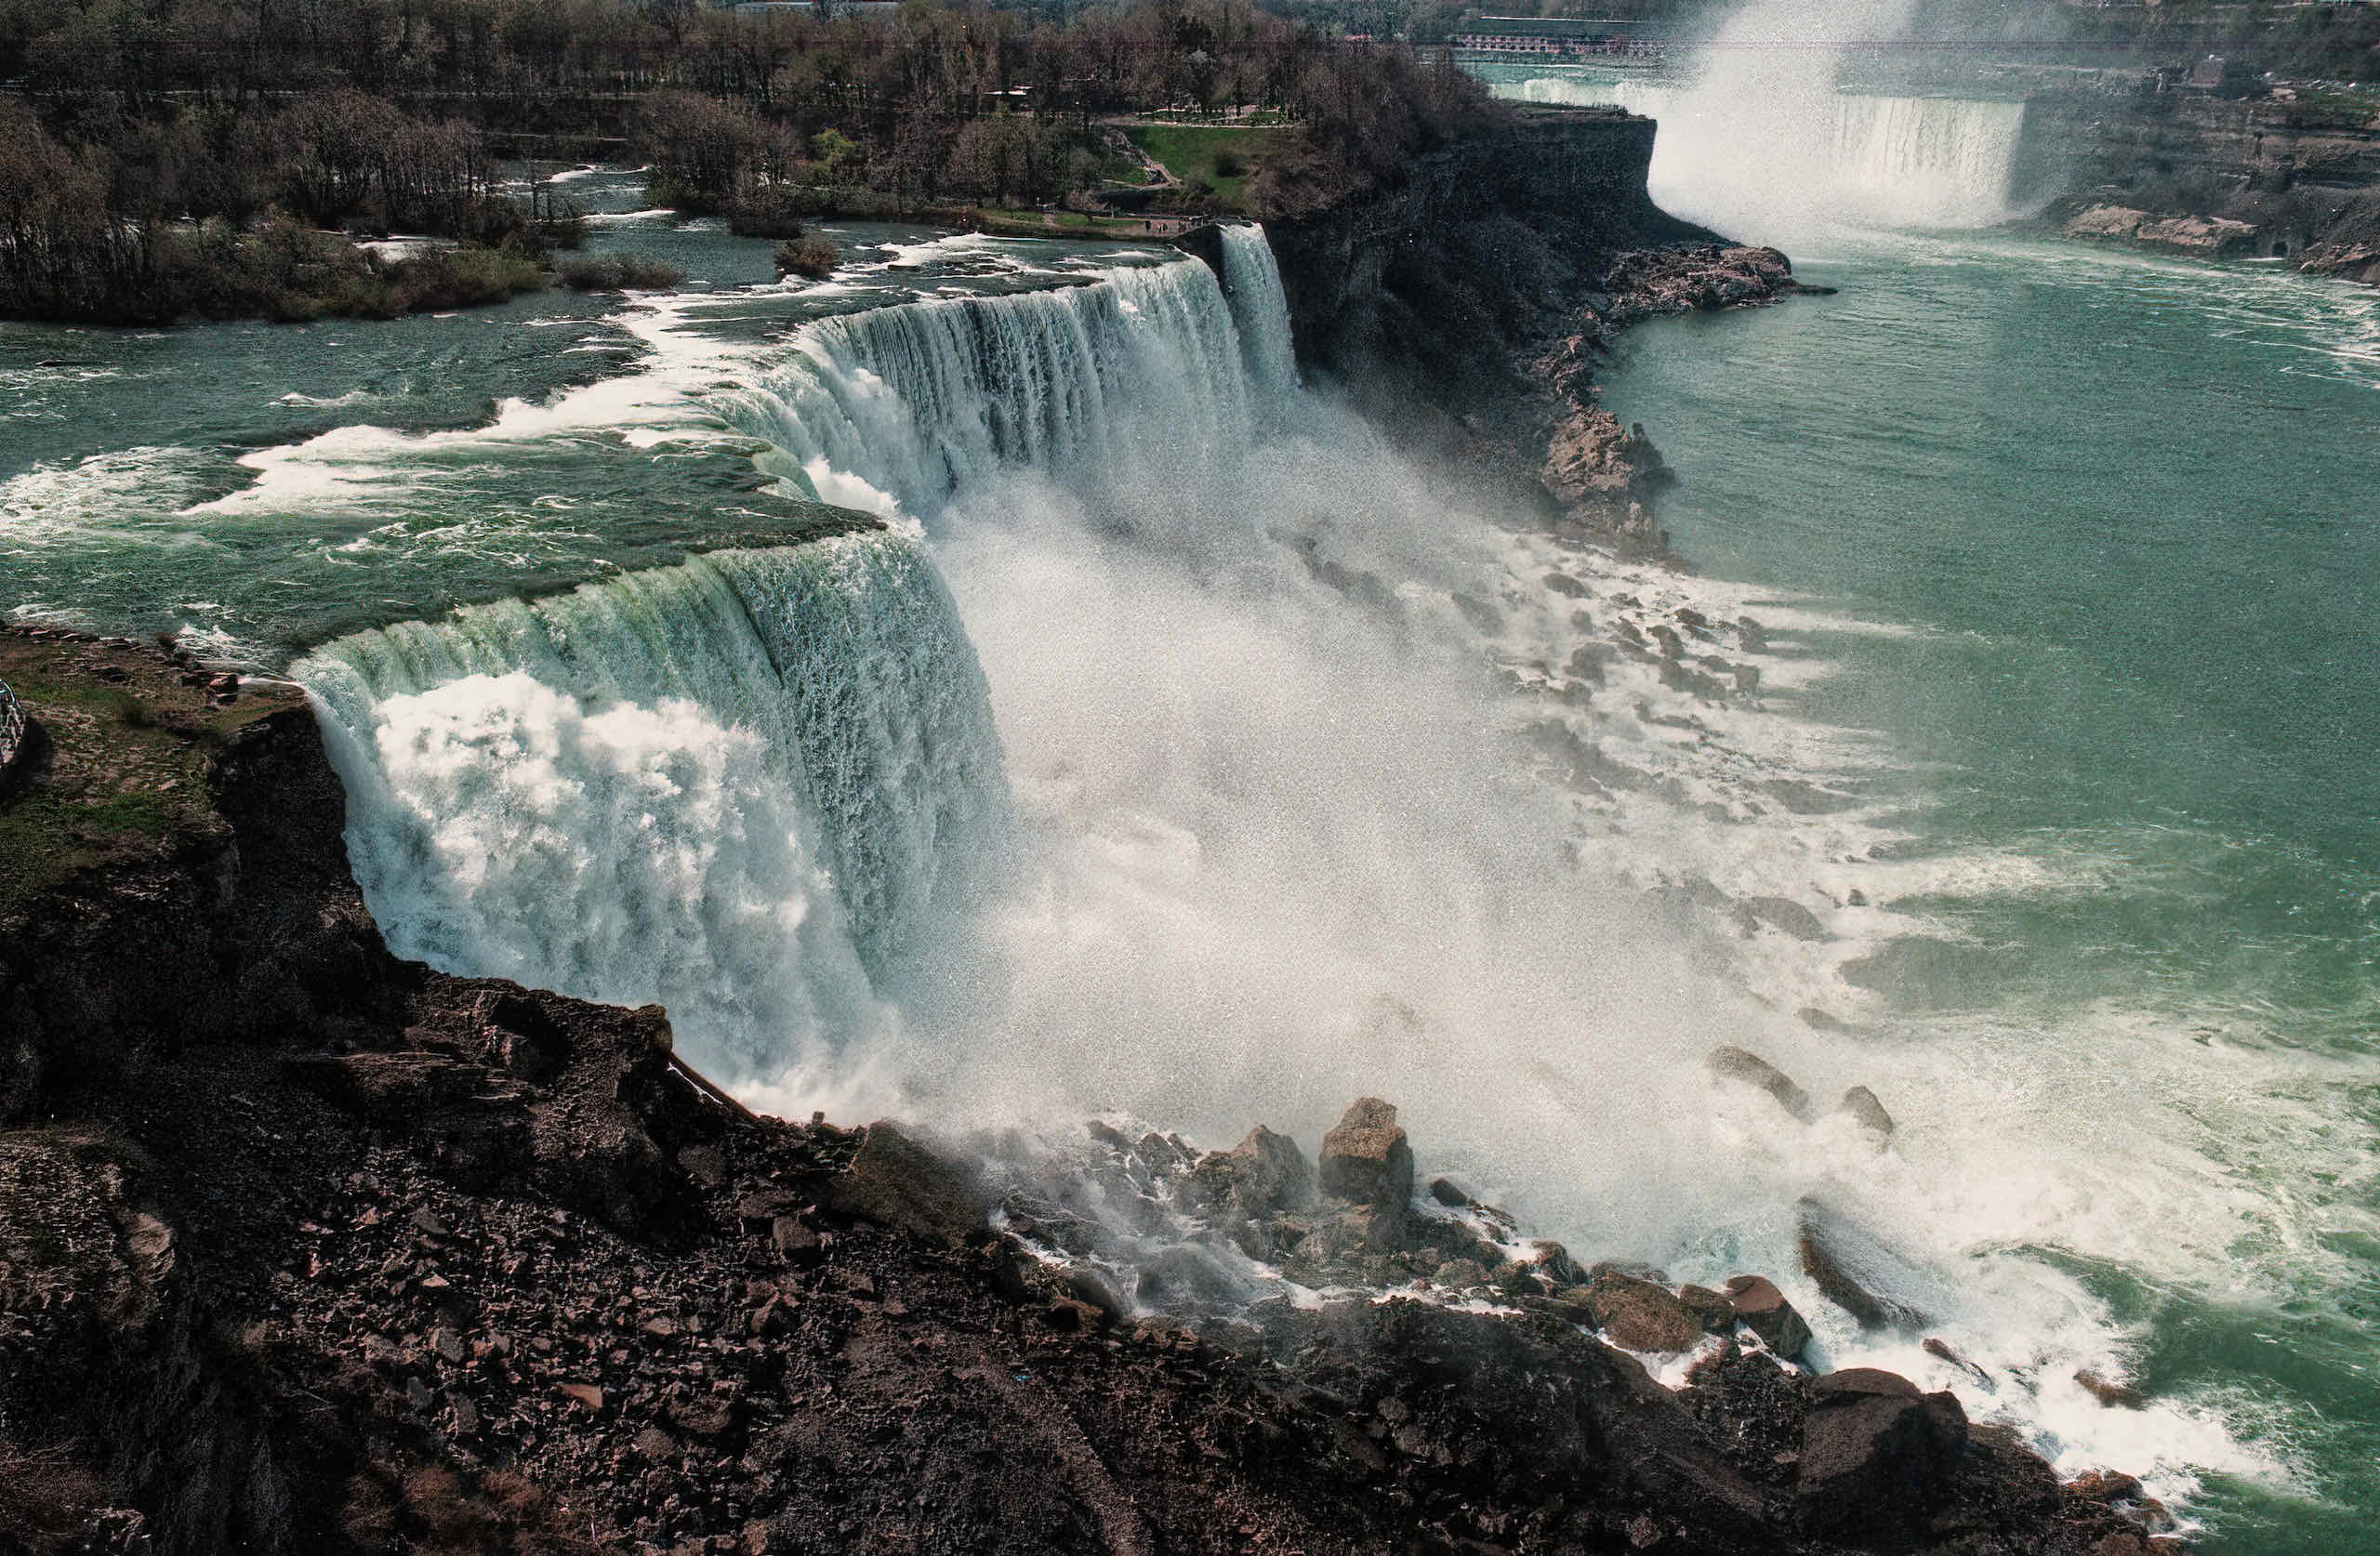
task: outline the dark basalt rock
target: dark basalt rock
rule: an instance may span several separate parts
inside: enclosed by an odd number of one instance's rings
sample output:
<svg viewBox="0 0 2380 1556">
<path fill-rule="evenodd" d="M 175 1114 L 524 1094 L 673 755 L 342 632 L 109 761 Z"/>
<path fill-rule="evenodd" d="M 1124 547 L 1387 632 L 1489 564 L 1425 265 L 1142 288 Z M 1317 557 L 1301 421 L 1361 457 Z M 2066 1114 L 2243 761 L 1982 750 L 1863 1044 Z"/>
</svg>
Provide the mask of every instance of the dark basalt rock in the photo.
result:
<svg viewBox="0 0 2380 1556">
<path fill-rule="evenodd" d="M 1811 1384 L 1812 1408 L 1805 1419 L 1794 1492 L 1795 1518 L 1805 1531 L 1850 1537 L 1863 1545 L 1885 1539 L 1924 1517 L 1955 1469 L 1967 1446 L 1968 1427 L 1964 1410 L 1950 1392 L 1924 1394 L 1905 1378 L 1881 1370 L 1859 1368 L 1829 1374 Z"/>
<path fill-rule="evenodd" d="M 1774 1284 L 1763 1275 L 1739 1275 L 1726 1282 L 1726 1294 L 1732 1304 L 1737 1319 L 1752 1331 L 1773 1353 L 1789 1361 L 1797 1357 L 1813 1338 L 1806 1323 Z"/>
<path fill-rule="evenodd" d="M 1230 1154 L 1215 1153 L 1202 1159 L 1188 1180 L 1188 1186 L 1203 1202 L 1230 1207 L 1244 1215 L 1263 1217 L 1294 1213 L 1311 1208 L 1316 1197 L 1315 1174 L 1295 1141 L 1259 1125 Z"/>
<path fill-rule="evenodd" d="M 1644 1352 L 1682 1352 L 1701 1342 L 1707 1330 L 1701 1318 L 1662 1286 L 1615 1272 L 1596 1276 L 1586 1288 L 1585 1305 L 1595 1325 L 1624 1349 Z"/>
</svg>

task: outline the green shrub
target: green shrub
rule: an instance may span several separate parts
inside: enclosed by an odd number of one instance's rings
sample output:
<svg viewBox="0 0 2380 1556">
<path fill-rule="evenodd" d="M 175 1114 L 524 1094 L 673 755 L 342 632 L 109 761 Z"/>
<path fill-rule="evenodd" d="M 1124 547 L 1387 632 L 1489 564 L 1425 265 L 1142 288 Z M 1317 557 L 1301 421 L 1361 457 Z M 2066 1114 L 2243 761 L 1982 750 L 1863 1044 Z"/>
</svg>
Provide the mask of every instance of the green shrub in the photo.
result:
<svg viewBox="0 0 2380 1556">
<path fill-rule="evenodd" d="M 558 267 L 559 279 L 564 286 L 579 291 L 664 290 L 674 288 L 683 281 L 683 272 L 677 267 L 662 261 L 619 253 L 569 258 Z"/>
<path fill-rule="evenodd" d="M 822 237 L 810 237 L 799 241 L 780 244 L 774 253 L 775 267 L 780 274 L 796 274 L 815 280 L 826 279 L 840 261 L 839 248 L 831 240 Z"/>
</svg>

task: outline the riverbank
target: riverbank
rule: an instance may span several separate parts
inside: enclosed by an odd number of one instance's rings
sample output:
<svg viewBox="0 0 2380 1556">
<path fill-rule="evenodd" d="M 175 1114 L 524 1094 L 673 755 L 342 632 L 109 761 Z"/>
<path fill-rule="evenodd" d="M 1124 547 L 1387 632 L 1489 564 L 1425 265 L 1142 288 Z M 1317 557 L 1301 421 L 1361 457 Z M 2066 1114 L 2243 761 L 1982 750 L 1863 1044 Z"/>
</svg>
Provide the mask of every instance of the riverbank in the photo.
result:
<svg viewBox="0 0 2380 1556">
<path fill-rule="evenodd" d="M 674 1057 L 667 1018 L 437 973 L 388 956 L 346 865 L 340 794 L 307 705 L 285 686 L 200 684 L 161 651 L 67 633 L 4 640 L 34 718 L 74 763 L 128 771 L 131 733 L 235 708 L 239 728 L 192 744 L 205 823 L 162 835 L 114 828 L 118 848 L 0 921 L 11 1083 L 0 1141 L 0 1385 L 12 1523 L 33 1551 L 389 1550 L 439 1541 L 489 1551 L 809 1549 L 832 1543 L 958 1551 L 1621 1548 L 1707 1551 L 1982 1549 L 2111 1556 L 2165 1548 L 2134 1483 L 2105 1475 L 2065 1485 L 2009 1435 L 1884 1373 L 1795 1374 L 1795 1316 L 1765 1281 L 1682 1292 L 1526 1238 L 1450 1183 L 1416 1193 L 1410 1146 L 1385 1103 L 1359 1102 L 1317 1154 L 1261 1129 L 1227 1154 L 1091 1131 L 1103 1178 L 1005 1185 L 904 1125 L 779 1124 L 717 1101 Z M 1180 1286 L 1123 1292 L 1090 1260 L 1052 1259 L 1058 1207 L 1119 1192 L 1202 1211 L 1209 1237 L 1316 1240 L 1354 1256 L 1308 1260 L 1332 1285 L 1318 1304 L 1235 1312 Z M 88 703 L 120 694 L 158 711 L 154 724 L 92 719 Z M 1427 1247 L 1437 1273 L 1478 1287 L 1438 1296 L 1404 1276 Z M 1679 1378 L 1593 1337 L 1596 1332 L 1695 1365 Z M 38 805 L 54 766 L 7 804 Z"/>
</svg>

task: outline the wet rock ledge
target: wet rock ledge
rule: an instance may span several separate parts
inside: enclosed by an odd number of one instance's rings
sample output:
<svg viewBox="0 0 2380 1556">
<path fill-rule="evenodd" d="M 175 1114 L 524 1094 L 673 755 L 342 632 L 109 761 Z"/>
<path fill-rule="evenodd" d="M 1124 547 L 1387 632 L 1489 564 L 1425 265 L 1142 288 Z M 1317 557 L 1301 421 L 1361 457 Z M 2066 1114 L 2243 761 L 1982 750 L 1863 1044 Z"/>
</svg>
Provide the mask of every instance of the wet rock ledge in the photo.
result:
<svg viewBox="0 0 2380 1556">
<path fill-rule="evenodd" d="M 416 1552 L 1275 1552 L 1939 1551 L 2135 1555 L 2150 1548 L 2121 1476 L 2067 1487 L 2015 1440 L 1886 1373 L 1789 1370 L 1793 1315 L 1768 1282 L 1678 1292 L 1640 1273 L 1500 1258 L 1511 1231 L 1450 1182 L 1416 1188 L 1410 1145 L 1386 1102 L 1359 1101 L 1309 1167 L 1295 1142 L 1260 1129 L 1234 1152 L 1198 1155 L 1164 1138 L 1093 1140 L 1082 1176 L 1006 1185 L 909 1127 L 760 1120 L 710 1093 L 677 1058 L 663 1012 L 611 1009 L 397 961 L 381 944 L 345 866 L 339 796 L 305 706 L 284 688 L 224 685 L 139 645 L 0 634 L 0 666 L 48 737 L 0 811 L 13 848 L 36 821 L 57 842 L 32 863 L 11 854 L 0 942 L 0 1553 Z M 1382 1300 L 1371 1287 L 1244 1310 L 1157 1283 L 1129 1298 L 1091 1262 L 1051 1254 L 1064 1198 L 1104 1173 L 1140 1181 L 1163 1214 L 1231 1228 L 1323 1283 L 1400 1280 L 1427 1249 L 1499 1301 Z M 1682 1391 L 1604 1340 L 1685 1340 L 1709 1350 Z"/>
</svg>

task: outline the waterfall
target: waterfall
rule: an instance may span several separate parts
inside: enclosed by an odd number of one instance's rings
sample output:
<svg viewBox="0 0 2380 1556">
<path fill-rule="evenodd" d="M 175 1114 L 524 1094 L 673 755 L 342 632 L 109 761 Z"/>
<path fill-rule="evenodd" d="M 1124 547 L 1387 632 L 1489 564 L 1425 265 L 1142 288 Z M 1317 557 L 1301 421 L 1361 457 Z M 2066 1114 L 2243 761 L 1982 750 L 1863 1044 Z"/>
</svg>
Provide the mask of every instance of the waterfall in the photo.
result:
<svg viewBox="0 0 2380 1556">
<path fill-rule="evenodd" d="M 787 356 L 718 395 L 721 411 L 742 428 L 772 442 L 808 494 L 852 502 L 873 493 L 909 515 L 930 514 L 953 492 L 1006 467 L 1032 467 L 1064 477 L 1096 477 L 1105 470 L 1153 468 L 1186 449 L 1222 450 L 1253 433 L 1250 375 L 1233 306 L 1206 265 L 1189 259 L 1105 270 L 1091 283 L 1006 296 L 930 299 L 838 317 L 804 329 Z M 1285 310 L 1257 357 L 1277 374 L 1287 351 Z"/>
<path fill-rule="evenodd" d="M 1519 101 L 1618 105 L 1659 122 L 1648 186 L 1662 205 L 1746 241 L 1774 242 L 1829 224 L 1930 228 L 1983 227 L 2011 218 L 2010 190 L 2025 109 L 2022 102 L 1841 93 L 1820 83 L 1788 77 L 1763 83 L 1775 90 L 1752 93 L 1736 82 L 1686 86 L 1553 75 L 1496 86 L 1498 94 Z"/>
<path fill-rule="evenodd" d="M 1908 226 L 1985 226 L 2008 218 L 2011 178 L 2024 112 L 2023 102 L 1843 94 L 1835 99 L 1831 166 L 1840 188 L 1857 191 L 1869 206 Z"/>
<path fill-rule="evenodd" d="M 1222 229 L 1224 281 L 1250 379 L 1265 392 L 1276 398 L 1296 389 L 1298 381 L 1289 309 L 1277 266 L 1262 228 L 1234 223 Z"/>
<path fill-rule="evenodd" d="M 293 670 L 315 695 L 350 800 L 349 845 L 358 877 L 395 950 L 456 971 L 503 976 L 615 1003 L 658 1000 L 711 1060 L 752 1071 L 882 1027 L 879 991 L 982 875 L 1004 831 L 1008 793 L 984 679 L 940 577 L 914 540 L 875 531 L 789 548 L 721 552 L 534 601 L 501 601 L 343 638 L 314 652 Z"/>
</svg>

